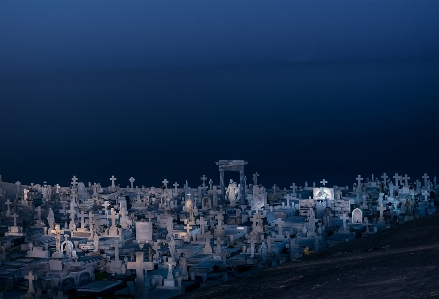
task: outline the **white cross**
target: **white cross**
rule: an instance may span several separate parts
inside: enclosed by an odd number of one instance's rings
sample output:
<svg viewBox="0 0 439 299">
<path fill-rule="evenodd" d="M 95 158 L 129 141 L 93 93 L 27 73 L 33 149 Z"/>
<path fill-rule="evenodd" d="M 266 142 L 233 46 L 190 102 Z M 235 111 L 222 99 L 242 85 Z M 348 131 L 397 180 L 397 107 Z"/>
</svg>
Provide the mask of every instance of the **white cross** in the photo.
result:
<svg viewBox="0 0 439 299">
<path fill-rule="evenodd" d="M 27 279 L 29 283 L 29 288 L 27 292 L 27 293 L 32 294 L 36 293 L 35 292 L 33 286 L 33 281 L 38 278 L 32 274 L 32 271 L 29 271 L 28 275 L 23 277 L 25 278 L 23 279 Z"/>
<path fill-rule="evenodd" d="M 290 187 L 293 191 L 294 196 L 296 193 L 296 191 L 297 187 L 295 183 L 293 183 Z"/>
<path fill-rule="evenodd" d="M 7 199 L 7 201 L 5 203 L 7 206 L 7 213 L 9 216 L 10 212 L 10 205 L 13 203 L 9 201 L 9 199 Z"/>
<path fill-rule="evenodd" d="M 154 269 L 154 264 L 151 262 L 144 262 L 144 253 L 145 252 L 141 251 L 140 252 L 136 252 L 136 261 L 134 262 L 128 262 L 127 265 L 127 269 L 132 269 L 136 270 L 136 278 L 135 282 L 136 290 L 136 298 L 145 298 L 144 289 L 144 280 L 145 282 L 144 270 L 145 270 L 149 271 Z"/>
<path fill-rule="evenodd" d="M 403 179 L 405 182 L 405 187 L 408 187 L 408 180 L 411 178 L 407 176 L 407 174 L 405 174 L 405 176 L 400 179 Z"/>
<path fill-rule="evenodd" d="M 165 263 L 168 267 L 168 274 L 167 279 L 173 279 L 173 275 L 172 272 L 173 266 L 174 268 L 176 264 L 177 263 L 173 262 L 173 258 L 172 257 L 168 257 L 168 261 Z"/>
<path fill-rule="evenodd" d="M 345 214 L 347 213 L 343 213 L 342 217 L 341 218 L 343 222 L 343 227 L 346 231 L 346 222 L 348 219 L 347 215 Z"/>
<path fill-rule="evenodd" d="M 358 186 L 361 186 L 361 181 L 364 179 L 360 176 L 362 175 L 358 175 L 356 179 L 358 183 Z"/>
<path fill-rule="evenodd" d="M 112 245 L 115 249 L 115 260 L 118 261 L 119 259 L 119 248 L 123 247 L 122 246 L 122 244 L 119 244 L 119 240 L 117 238 L 114 243 Z"/>
<path fill-rule="evenodd" d="M 78 178 L 75 177 L 77 176 L 73 176 L 72 181 L 72 183 L 71 183 L 73 186 L 74 189 L 78 183 L 77 184 Z"/>
<path fill-rule="evenodd" d="M 427 181 L 429 177 L 427 174 L 428 173 L 423 173 L 425 174 L 421 177 L 424 179 L 424 186 L 427 186 Z"/>
<path fill-rule="evenodd" d="M 329 182 L 324 179 L 321 181 L 319 182 L 324 186 Z"/>
<path fill-rule="evenodd" d="M 133 189 L 133 184 L 135 180 L 132 176 L 129 180 L 131 184 L 131 189 Z"/>
<path fill-rule="evenodd" d="M 175 189 L 175 191 L 176 195 L 178 191 L 177 192 L 177 188 L 179 185 L 176 181 L 173 185 Z"/>
<path fill-rule="evenodd" d="M 166 179 L 165 178 L 162 182 L 164 185 L 167 190 L 167 184 L 170 182 Z"/>
<path fill-rule="evenodd" d="M 207 179 L 208 178 L 204 175 L 199 179 L 203 181 L 202 186 L 205 187 L 205 182 Z"/>
<path fill-rule="evenodd" d="M 395 186 L 396 186 L 400 185 L 398 183 L 400 178 L 401 178 L 398 174 L 397 172 L 393 177 L 395 180 Z"/>
<path fill-rule="evenodd" d="M 388 178 L 388 177 L 385 172 L 381 177 L 383 179 L 384 183 L 385 186 L 387 181 L 386 179 Z"/>
<path fill-rule="evenodd" d="M 115 187 L 115 181 L 117 180 L 114 176 L 114 174 L 110 179 L 112 182 L 112 187 Z"/>
<path fill-rule="evenodd" d="M 79 214 L 80 221 L 81 227 L 82 228 L 86 227 L 85 226 L 85 222 L 84 222 L 86 215 L 82 210 Z"/>
</svg>

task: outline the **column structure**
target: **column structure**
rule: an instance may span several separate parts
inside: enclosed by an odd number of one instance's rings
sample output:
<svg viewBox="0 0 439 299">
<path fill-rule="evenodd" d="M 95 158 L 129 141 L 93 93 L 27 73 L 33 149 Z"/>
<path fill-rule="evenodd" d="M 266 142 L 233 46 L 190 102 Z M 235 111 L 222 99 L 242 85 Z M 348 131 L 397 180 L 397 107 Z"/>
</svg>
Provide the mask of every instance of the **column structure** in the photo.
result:
<svg viewBox="0 0 439 299">
<path fill-rule="evenodd" d="M 220 182 L 221 198 L 224 202 L 225 198 L 225 194 L 224 173 L 226 171 L 239 171 L 240 175 L 240 185 L 239 196 L 238 200 L 240 205 L 245 204 L 245 175 L 244 170 L 245 166 L 248 162 L 241 160 L 219 160 L 218 162 L 214 162 L 218 165 L 220 174 Z"/>
</svg>

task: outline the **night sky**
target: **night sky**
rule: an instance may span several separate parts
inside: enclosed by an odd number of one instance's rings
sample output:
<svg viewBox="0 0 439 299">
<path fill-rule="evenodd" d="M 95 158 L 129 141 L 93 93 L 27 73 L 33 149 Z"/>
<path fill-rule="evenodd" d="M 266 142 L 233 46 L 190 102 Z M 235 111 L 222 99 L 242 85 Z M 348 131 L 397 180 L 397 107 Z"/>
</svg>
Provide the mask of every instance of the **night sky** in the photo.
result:
<svg viewBox="0 0 439 299">
<path fill-rule="evenodd" d="M 406 173 L 415 180 L 427 171 L 431 177 L 438 173 L 439 133 L 439 1 L 105 1 L 15 1 L 1 0 L 0 8 L 0 173 L 6 182 L 68 184 L 74 174 L 83 182 L 99 182 L 104 186 L 110 185 L 110 176 L 115 175 L 123 188 L 131 176 L 136 178 L 135 185 L 160 186 L 163 179 L 198 186 L 203 173 L 219 185 L 218 169 L 214 162 L 223 159 L 243 159 L 249 162 L 246 172 L 249 183 L 255 170 L 260 174 L 259 182 L 268 188 L 274 183 L 281 187 L 328 179 L 329 185 L 352 186 L 357 175 Z M 226 173 L 226 179 L 238 179 L 238 173 Z"/>
</svg>

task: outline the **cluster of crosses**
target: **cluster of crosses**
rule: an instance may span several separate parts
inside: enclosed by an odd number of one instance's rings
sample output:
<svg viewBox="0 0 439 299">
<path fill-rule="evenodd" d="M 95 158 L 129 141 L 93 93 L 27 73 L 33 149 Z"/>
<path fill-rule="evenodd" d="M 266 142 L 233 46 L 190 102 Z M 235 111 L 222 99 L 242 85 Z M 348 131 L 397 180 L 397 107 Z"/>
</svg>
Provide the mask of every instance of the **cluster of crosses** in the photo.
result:
<svg viewBox="0 0 439 299">
<path fill-rule="evenodd" d="M 149 292 L 166 292 L 171 297 L 183 292 L 189 285 L 210 285 L 224 281 L 242 265 L 250 265 L 255 269 L 269 268 L 324 248 L 355 239 L 360 234 L 373 234 L 406 221 L 436 212 L 437 190 L 436 180 L 424 173 L 422 180 L 410 181 L 410 177 L 396 173 L 391 180 L 385 172 L 380 179 L 356 177 L 351 186 L 329 186 L 326 179 L 310 184 L 297 185 L 293 183 L 287 188 L 282 189 L 275 185 L 268 189 L 258 182 L 259 173 L 252 174 L 252 183 L 248 182 L 243 170 L 247 162 L 242 160 L 220 160 L 217 164 L 220 172 L 218 185 L 214 185 L 214 178 L 209 179 L 203 175 L 198 186 L 190 187 L 187 181 L 181 185 L 176 182 L 170 188 L 168 179 L 161 180 L 160 187 L 135 186 L 136 179 L 129 177 L 126 188 L 116 184 L 117 178 L 111 175 L 108 188 L 97 183 L 85 185 L 74 175 L 69 186 L 38 184 L 7 183 L 0 180 L 1 222 L 8 228 L 1 240 L 0 277 L 18 276 L 6 287 L 20 289 L 16 282 L 27 284 L 28 291 L 21 298 L 67 298 L 65 294 L 74 288 L 77 293 L 99 297 L 110 289 L 122 297 L 129 293 L 137 298 L 144 298 Z M 23 277 L 20 271 L 11 271 L 7 263 L 22 262 L 27 274 Z M 240 182 L 225 181 L 226 171 L 240 172 Z M 43 281 L 50 281 L 50 288 L 43 288 Z"/>
</svg>

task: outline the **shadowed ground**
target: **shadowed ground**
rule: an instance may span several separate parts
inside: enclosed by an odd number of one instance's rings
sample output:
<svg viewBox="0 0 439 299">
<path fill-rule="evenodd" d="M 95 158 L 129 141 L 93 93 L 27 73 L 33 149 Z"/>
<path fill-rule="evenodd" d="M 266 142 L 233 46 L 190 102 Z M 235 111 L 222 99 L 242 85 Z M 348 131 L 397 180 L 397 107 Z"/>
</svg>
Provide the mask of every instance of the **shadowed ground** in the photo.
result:
<svg viewBox="0 0 439 299">
<path fill-rule="evenodd" d="M 414 298 L 439 297 L 439 213 L 418 219 L 367 237 L 339 245 L 317 253 L 281 265 L 277 267 L 264 270 L 245 278 L 233 280 L 219 285 L 199 289 L 176 298 L 330 298 L 384 298 Z"/>
</svg>

